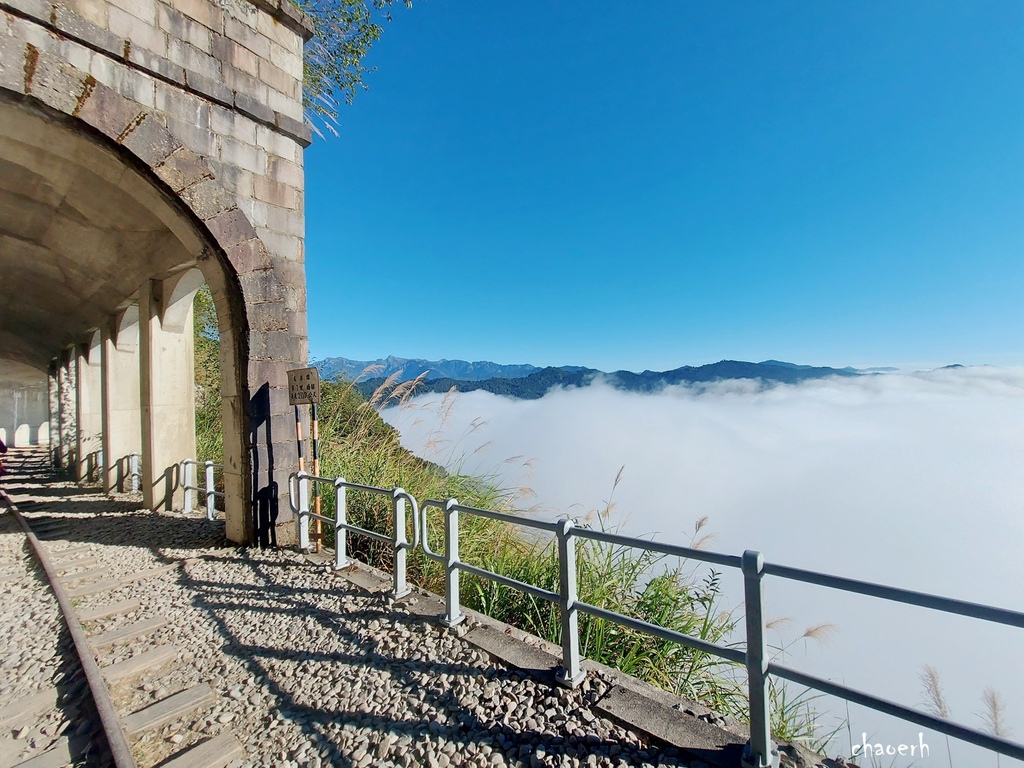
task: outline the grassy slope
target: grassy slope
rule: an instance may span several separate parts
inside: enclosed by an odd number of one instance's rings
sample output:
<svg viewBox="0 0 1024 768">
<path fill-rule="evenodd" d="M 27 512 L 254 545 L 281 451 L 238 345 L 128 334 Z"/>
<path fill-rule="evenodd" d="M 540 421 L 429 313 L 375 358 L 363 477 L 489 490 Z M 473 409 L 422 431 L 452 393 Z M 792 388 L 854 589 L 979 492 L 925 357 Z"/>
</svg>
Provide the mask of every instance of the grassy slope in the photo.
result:
<svg viewBox="0 0 1024 768">
<path fill-rule="evenodd" d="M 515 513 L 515 493 L 501 489 L 492 478 L 473 477 L 445 470 L 404 450 L 396 432 L 379 417 L 376 408 L 408 400 L 417 382 L 385 383 L 368 401 L 351 384 L 323 382 L 320 410 L 321 475 L 386 488 L 401 486 L 419 500 L 457 498 L 462 504 Z M 719 609 L 720 588 L 716 573 L 696 582 L 681 566 L 666 570 L 653 554 L 581 540 L 577 557 L 580 600 L 713 642 L 725 641 L 738 619 Z M 581 654 L 740 719 L 746 719 L 746 698 L 735 669 L 719 659 L 585 615 L 579 615 Z M 554 546 L 521 538 L 510 525 L 463 514 L 460 526 L 460 555 L 466 562 L 557 593 L 558 571 Z M 215 310 L 206 287 L 197 294 L 195 306 L 197 458 L 221 462 L 222 456 L 219 343 Z M 485 580 L 463 574 L 461 581 L 462 600 L 467 606 L 556 643 L 561 642 L 558 607 Z M 394 529 L 389 499 L 351 490 L 348 495 L 349 522 L 390 535 Z M 800 699 L 788 702 L 774 690 L 773 729 L 782 739 L 813 735 L 813 714 Z M 438 594 L 444 594 L 443 568 L 414 549 L 409 556 L 408 572 L 410 580 Z M 389 572 L 393 561 L 389 546 L 351 535 L 348 552 L 365 562 Z M 430 544 L 433 551 L 443 552 L 441 511 L 432 509 L 429 518 Z M 324 513 L 333 514 L 333 496 L 329 493 L 323 497 Z"/>
</svg>

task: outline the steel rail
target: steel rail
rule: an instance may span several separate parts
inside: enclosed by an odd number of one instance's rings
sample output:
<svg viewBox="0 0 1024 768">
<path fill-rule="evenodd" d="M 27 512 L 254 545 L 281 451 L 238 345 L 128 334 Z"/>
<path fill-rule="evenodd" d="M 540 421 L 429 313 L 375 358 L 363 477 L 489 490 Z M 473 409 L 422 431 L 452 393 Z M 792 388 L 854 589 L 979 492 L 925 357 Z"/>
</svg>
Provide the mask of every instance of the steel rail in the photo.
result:
<svg viewBox="0 0 1024 768">
<path fill-rule="evenodd" d="M 127 741 L 120 717 L 113 704 L 99 668 L 70 599 L 60 582 L 46 551 L 16 506 L 4 490 L 0 490 L 0 496 L 9 511 L 20 524 L 38 560 L 43 568 L 73 640 L 79 660 L 91 691 L 116 768 L 138 768 Z"/>
</svg>

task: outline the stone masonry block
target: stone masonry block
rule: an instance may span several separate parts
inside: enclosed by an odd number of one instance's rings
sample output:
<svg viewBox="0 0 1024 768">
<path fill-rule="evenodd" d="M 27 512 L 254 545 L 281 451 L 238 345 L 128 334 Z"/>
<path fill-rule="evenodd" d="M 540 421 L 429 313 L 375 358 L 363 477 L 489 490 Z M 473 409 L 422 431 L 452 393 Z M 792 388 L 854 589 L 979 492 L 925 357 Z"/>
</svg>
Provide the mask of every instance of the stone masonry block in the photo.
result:
<svg viewBox="0 0 1024 768">
<path fill-rule="evenodd" d="M 253 77 L 258 76 L 258 65 L 259 59 L 257 55 L 245 47 L 222 35 L 214 33 L 212 55 L 220 61 L 233 67 Z"/>
<path fill-rule="evenodd" d="M 120 143 L 127 149 L 131 151 L 150 167 L 154 167 L 164 162 L 170 154 L 182 146 L 180 142 L 171 134 L 163 123 L 153 113 L 147 113 L 140 123 L 129 127 L 127 134 L 121 138 Z"/>
<path fill-rule="evenodd" d="M 140 105 L 126 98 L 105 85 L 97 83 L 91 92 L 81 104 L 77 116 L 106 136 L 115 140 L 123 134 L 128 126 L 141 118 L 143 111 Z"/>
<path fill-rule="evenodd" d="M 219 31 L 223 22 L 223 13 L 218 4 L 209 2 L 209 0 L 171 0 L 170 4 L 179 12 L 195 20 L 212 31 Z"/>
<path fill-rule="evenodd" d="M 260 13 L 257 18 L 257 31 L 272 41 L 283 47 L 287 50 L 291 50 L 295 40 L 298 36 L 293 30 L 288 28 L 277 19 L 268 13 Z M 280 9 L 280 3 L 276 6 Z"/>
<path fill-rule="evenodd" d="M 271 156 L 269 167 L 273 176 L 273 166 L 280 158 L 294 164 L 301 163 L 302 154 L 301 147 L 295 139 L 263 125 L 256 125 L 256 144 L 261 147 Z M 282 179 L 277 179 L 283 181 L 288 182 Z"/>
<path fill-rule="evenodd" d="M 186 69 L 185 74 L 186 83 L 189 87 L 212 100 L 224 104 L 232 104 L 234 96 L 232 91 L 217 79 L 210 78 L 198 73 Z"/>
<path fill-rule="evenodd" d="M 305 271 L 304 264 L 300 261 L 277 258 L 273 258 L 274 271 L 282 285 L 289 287 L 300 287 L 305 285 Z"/>
<path fill-rule="evenodd" d="M 93 56 L 97 55 L 95 52 L 84 46 L 69 41 L 66 51 L 66 60 L 73 68 L 84 73 L 89 73 Z"/>
<path fill-rule="evenodd" d="M 188 92 L 172 87 L 162 87 L 157 90 L 156 97 L 156 108 L 166 117 L 192 124 L 199 128 L 208 129 L 210 124 L 210 106 L 208 102 Z"/>
<path fill-rule="evenodd" d="M 163 181 L 176 193 L 206 180 L 212 179 L 213 175 L 209 166 L 203 158 L 188 148 L 181 147 L 168 156 L 165 162 L 154 168 L 156 175 Z"/>
<path fill-rule="evenodd" d="M 223 136 L 231 137 L 245 144 L 258 145 L 257 123 L 239 115 L 232 110 L 215 105 L 211 110 L 211 129 Z"/>
<path fill-rule="evenodd" d="M 304 288 L 300 288 L 284 287 L 285 303 L 288 310 L 292 312 L 305 314 L 307 307 L 306 293 Z"/>
<path fill-rule="evenodd" d="M 259 200 L 285 209 L 298 210 L 301 201 L 298 189 L 263 176 L 254 176 L 254 196 Z"/>
<path fill-rule="evenodd" d="M 53 6 L 45 0 L 5 0 L 5 5 L 30 17 L 45 23 L 49 21 L 53 12 Z"/>
<path fill-rule="evenodd" d="M 245 301 L 249 304 L 272 301 L 281 301 L 283 297 L 282 286 L 270 270 L 265 271 L 256 271 L 245 274 L 239 276 L 239 281 Z"/>
<path fill-rule="evenodd" d="M 281 131 L 288 136 L 293 137 L 299 146 L 303 148 L 309 146 L 312 142 L 312 130 L 310 125 L 305 123 L 302 119 L 296 119 L 280 113 L 275 113 L 275 123 Z"/>
<path fill-rule="evenodd" d="M 277 158 L 270 158 L 268 166 L 269 176 L 275 181 L 298 189 L 302 189 L 304 184 L 304 172 L 302 167 L 294 163 Z"/>
<path fill-rule="evenodd" d="M 1 36 L 0 41 L 0 86 L 16 93 L 24 93 L 25 86 L 27 43 L 8 36 Z"/>
<path fill-rule="evenodd" d="M 236 272 L 240 275 L 255 271 L 265 271 L 271 269 L 272 265 L 270 256 L 262 242 L 257 238 L 233 245 L 226 249 L 226 254 L 229 261 L 234 267 Z"/>
<path fill-rule="evenodd" d="M 252 330 L 264 332 L 288 332 L 288 320 L 283 302 L 268 302 L 249 306 L 248 313 L 249 326 Z"/>
<path fill-rule="evenodd" d="M 128 61 L 141 68 L 180 85 L 185 85 L 185 73 L 184 68 L 166 59 L 164 54 L 156 53 L 136 45 L 129 45 Z"/>
<path fill-rule="evenodd" d="M 271 55 L 270 60 L 272 64 L 288 74 L 295 79 L 301 80 L 303 77 L 303 64 L 301 55 L 297 55 L 291 51 L 275 43 L 271 45 Z"/>
<path fill-rule="evenodd" d="M 26 63 L 26 90 L 41 101 L 59 111 L 70 114 L 75 112 L 86 89 L 86 75 L 65 62 L 45 52 L 39 52 L 35 59 L 34 70 L 29 78 L 28 63 Z"/>
<path fill-rule="evenodd" d="M 273 124 L 275 119 L 274 111 L 264 102 L 244 93 L 236 91 L 234 102 L 236 108 L 254 117 L 259 120 Z"/>
<path fill-rule="evenodd" d="M 108 86 L 124 97 L 146 108 L 153 108 L 155 104 L 155 90 L 156 82 L 154 78 L 132 69 L 101 54 L 95 54 L 91 60 L 90 73 L 100 82 Z"/>
<path fill-rule="evenodd" d="M 301 88 L 301 82 L 296 78 L 287 73 L 266 60 L 260 60 L 258 77 L 265 83 L 274 89 L 286 94 L 291 94 L 298 82 Z"/>
<path fill-rule="evenodd" d="M 158 26 L 172 38 L 182 40 L 207 54 L 212 54 L 212 46 L 213 32 L 202 24 L 165 4 L 161 3 L 158 7 Z"/>
<path fill-rule="evenodd" d="M 236 208 L 221 213 L 206 221 L 206 225 L 220 246 L 225 249 L 233 245 L 247 241 L 256 237 L 256 233 L 251 224 L 240 210 Z"/>
<path fill-rule="evenodd" d="M 300 240 L 292 236 L 282 234 L 266 228 L 258 228 L 257 231 L 259 237 L 263 240 L 271 254 L 277 256 L 282 257 L 288 260 L 299 260 L 301 252 Z"/>
<path fill-rule="evenodd" d="M 253 52 L 258 58 L 269 59 L 270 53 L 270 41 L 241 20 L 231 17 L 226 17 L 224 21 L 224 35 Z"/>
<path fill-rule="evenodd" d="M 221 65 L 217 59 L 184 41 L 172 38 L 168 41 L 168 58 L 173 62 L 180 65 L 187 71 L 196 72 L 208 78 L 216 80 L 221 78 Z"/>
<path fill-rule="evenodd" d="M 278 232 L 300 238 L 305 235 L 304 217 L 301 212 L 275 206 L 269 206 L 267 213 L 267 226 Z"/>
<path fill-rule="evenodd" d="M 53 21 L 58 30 L 65 34 L 83 41 L 106 52 L 119 57 L 123 55 L 125 40 L 109 31 L 86 20 L 62 6 L 58 5 L 54 9 Z"/>
<path fill-rule="evenodd" d="M 41 51 L 56 52 L 59 45 L 57 39 L 38 23 L 20 17 L 12 16 L 8 18 L 11 25 L 12 36 L 28 43 Z"/>
<path fill-rule="evenodd" d="M 267 94 L 266 105 L 274 112 L 301 122 L 303 117 L 301 100 L 298 99 L 270 88 Z"/>
<path fill-rule="evenodd" d="M 108 4 L 103 0 L 63 0 L 58 7 L 66 7 L 70 12 L 79 16 L 90 23 L 102 29 L 107 29 L 107 10 Z"/>
<path fill-rule="evenodd" d="M 155 18 L 152 25 L 146 22 L 141 21 L 135 16 L 120 8 L 111 5 L 108 9 L 108 26 L 111 32 L 130 41 L 132 49 L 140 48 L 162 57 L 167 55 L 167 36 L 155 25 Z"/>
<path fill-rule="evenodd" d="M 298 310 L 293 310 L 289 309 L 287 313 L 288 321 L 287 331 L 294 336 L 299 336 L 305 338 L 308 336 L 308 325 L 306 309 L 304 302 L 302 308 Z"/>
<path fill-rule="evenodd" d="M 220 158 L 222 162 L 230 164 L 256 174 L 262 174 L 266 172 L 267 162 L 266 153 L 261 149 L 253 145 L 243 143 L 229 137 L 223 137 L 221 141 L 221 153 Z"/>
<path fill-rule="evenodd" d="M 146 26 L 153 27 L 157 26 L 157 0 L 106 0 L 110 5 L 122 10 L 143 22 Z"/>
<path fill-rule="evenodd" d="M 218 159 L 211 157 L 207 159 L 214 170 L 214 174 L 225 188 L 229 190 L 239 198 L 252 196 L 252 185 L 253 173 L 222 162 Z"/>
<path fill-rule="evenodd" d="M 215 179 L 207 178 L 183 190 L 180 194 L 182 199 L 195 213 L 199 218 L 205 221 L 233 208 L 236 204 L 234 199 Z"/>
<path fill-rule="evenodd" d="M 248 371 L 250 382 L 268 383 L 273 388 L 284 388 L 288 387 L 287 366 L 275 361 L 255 360 L 250 363 Z"/>
<path fill-rule="evenodd" d="M 212 158 L 219 152 L 219 137 L 210 131 L 208 126 L 199 126 L 194 122 L 177 119 L 170 116 L 167 120 L 168 127 L 181 143 L 201 155 Z"/>
<path fill-rule="evenodd" d="M 267 205 L 251 198 L 239 199 L 239 206 L 244 212 L 254 227 L 262 227 L 267 225 Z"/>
</svg>

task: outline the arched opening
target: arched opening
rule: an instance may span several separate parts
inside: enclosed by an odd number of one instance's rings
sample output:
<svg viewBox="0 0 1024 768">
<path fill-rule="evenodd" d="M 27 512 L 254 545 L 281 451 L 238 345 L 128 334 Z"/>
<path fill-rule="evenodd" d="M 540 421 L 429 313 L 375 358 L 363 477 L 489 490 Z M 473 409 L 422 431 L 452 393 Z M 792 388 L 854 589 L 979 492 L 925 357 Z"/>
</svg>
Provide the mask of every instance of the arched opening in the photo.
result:
<svg viewBox="0 0 1024 768">
<path fill-rule="evenodd" d="M 178 462 L 195 454 L 192 321 L 194 292 L 206 282 L 216 308 L 221 345 L 221 393 L 226 491 L 229 498 L 228 537 L 236 541 L 249 540 L 246 417 L 248 398 L 245 306 L 235 273 L 222 251 L 195 215 L 143 164 L 77 120 L 10 93 L 0 92 L 0 321 L 0 371 L 17 368 L 51 372 L 55 420 L 49 436 L 58 460 L 82 478 L 94 471 L 109 489 L 125 482 L 126 457 L 135 452 L 143 456 L 144 500 L 155 508 L 180 507 L 181 492 Z"/>
</svg>

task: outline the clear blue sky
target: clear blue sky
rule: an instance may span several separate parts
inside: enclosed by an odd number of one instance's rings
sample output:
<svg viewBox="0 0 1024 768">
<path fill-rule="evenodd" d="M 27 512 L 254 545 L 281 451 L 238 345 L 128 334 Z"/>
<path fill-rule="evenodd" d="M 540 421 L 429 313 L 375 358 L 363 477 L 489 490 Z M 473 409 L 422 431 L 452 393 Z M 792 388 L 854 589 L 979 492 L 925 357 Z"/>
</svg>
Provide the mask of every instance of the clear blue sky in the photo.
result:
<svg viewBox="0 0 1024 768">
<path fill-rule="evenodd" d="M 369 359 L 386 355 L 594 366 L 603 369 L 664 369 L 719 360 L 776 358 L 815 364 L 965 363 L 1024 364 L 1024 1 L 1002 2 L 697 2 L 676 0 L 642 3 L 430 0 L 399 9 L 368 58 L 370 90 L 341 112 L 340 137 L 316 140 L 306 154 L 307 265 L 311 355 Z"/>
</svg>

